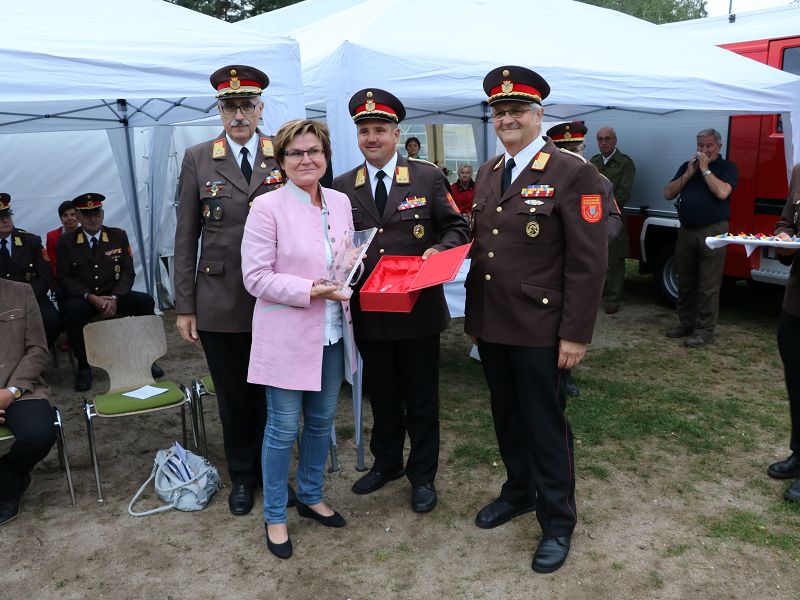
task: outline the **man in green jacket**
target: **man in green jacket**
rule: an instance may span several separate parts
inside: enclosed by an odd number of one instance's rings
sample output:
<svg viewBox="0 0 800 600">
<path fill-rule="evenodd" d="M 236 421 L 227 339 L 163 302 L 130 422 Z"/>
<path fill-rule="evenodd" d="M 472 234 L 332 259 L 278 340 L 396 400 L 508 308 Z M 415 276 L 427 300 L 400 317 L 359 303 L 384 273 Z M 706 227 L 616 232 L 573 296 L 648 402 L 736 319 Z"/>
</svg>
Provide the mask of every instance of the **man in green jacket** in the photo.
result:
<svg viewBox="0 0 800 600">
<path fill-rule="evenodd" d="M 621 213 L 630 198 L 635 175 L 635 166 L 633 160 L 618 149 L 616 132 L 610 126 L 599 129 L 596 136 L 600 153 L 592 157 L 590 162 L 613 184 L 614 196 Z M 628 247 L 629 243 L 626 216 L 622 214 L 623 224 L 620 232 L 616 239 L 609 242 L 608 253 L 608 267 L 605 286 L 605 313 L 610 314 L 618 313 L 622 299 L 625 269 L 625 259 L 628 255 Z"/>
</svg>

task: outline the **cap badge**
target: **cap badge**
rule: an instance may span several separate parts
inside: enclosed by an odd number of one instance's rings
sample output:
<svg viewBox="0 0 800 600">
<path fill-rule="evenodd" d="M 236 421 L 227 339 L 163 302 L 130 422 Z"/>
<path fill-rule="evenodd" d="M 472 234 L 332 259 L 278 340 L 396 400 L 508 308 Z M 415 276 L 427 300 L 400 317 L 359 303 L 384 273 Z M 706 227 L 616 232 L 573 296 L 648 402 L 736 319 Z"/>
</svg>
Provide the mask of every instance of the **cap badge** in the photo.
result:
<svg viewBox="0 0 800 600">
<path fill-rule="evenodd" d="M 87 208 L 90 209 L 94 208 L 94 202 L 90 200 L 88 200 L 86 204 Z"/>
<path fill-rule="evenodd" d="M 237 90 L 241 87 L 241 83 L 239 78 L 235 69 L 231 69 L 230 73 L 231 75 L 229 82 L 230 88 L 232 90 Z"/>
<path fill-rule="evenodd" d="M 564 140 L 570 140 L 572 137 L 571 133 L 568 131 L 566 131 L 564 135 Z"/>
<path fill-rule="evenodd" d="M 367 99 L 365 105 L 365 109 L 367 112 L 371 112 L 375 110 L 375 103 L 373 99 L 373 94 L 370 90 L 366 95 L 367 95 Z"/>
<path fill-rule="evenodd" d="M 509 93 L 513 91 L 514 86 L 513 82 L 509 80 L 504 80 L 501 85 L 501 89 L 503 93 Z"/>
</svg>

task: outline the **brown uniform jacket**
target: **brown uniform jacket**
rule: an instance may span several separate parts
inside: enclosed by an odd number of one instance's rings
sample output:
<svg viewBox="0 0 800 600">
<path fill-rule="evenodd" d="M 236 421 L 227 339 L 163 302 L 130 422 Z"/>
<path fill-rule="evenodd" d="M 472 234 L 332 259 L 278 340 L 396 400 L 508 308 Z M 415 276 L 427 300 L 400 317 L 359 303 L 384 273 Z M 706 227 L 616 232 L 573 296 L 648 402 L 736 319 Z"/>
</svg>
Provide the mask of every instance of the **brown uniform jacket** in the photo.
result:
<svg viewBox="0 0 800 600">
<path fill-rule="evenodd" d="M 607 266 L 607 214 L 602 181 L 597 170 L 578 155 L 558 150 L 550 140 L 511 184 L 502 197 L 500 192 L 503 169 L 503 154 L 485 163 L 479 170 L 472 217 L 473 245 L 471 251 L 471 267 L 466 280 L 465 331 L 487 342 L 531 347 L 555 346 L 560 339 L 588 343 L 591 339 Z M 524 198 L 522 189 L 532 185 L 549 185 L 553 190 L 552 197 Z M 597 206 L 602 206 L 602 215 L 597 214 Z"/>
<path fill-rule="evenodd" d="M 241 267 L 241 243 L 250 205 L 255 197 L 280 187 L 283 183 L 283 177 L 273 155 L 271 137 L 261 137 L 249 186 L 241 171 L 237 158 L 233 156 L 223 132 L 217 139 L 204 142 L 186 150 L 180 176 L 176 231 L 174 245 L 176 310 L 178 314 L 196 314 L 198 329 L 217 332 L 251 332 L 255 299 L 244 289 Z M 200 255 L 198 262 L 198 240 L 202 236 Z"/>
<path fill-rule="evenodd" d="M 135 274 L 131 250 L 126 232 L 122 229 L 103 226 L 98 234 L 98 248 L 96 254 L 92 253 L 89 236 L 80 228 L 60 236 L 57 247 L 57 285 L 60 291 L 67 296 L 82 296 L 86 294 L 123 296 L 130 291 L 134 281 Z"/>
<path fill-rule="evenodd" d="M 359 282 L 363 285 L 382 255 L 409 256 L 420 256 L 431 246 L 441 251 L 467 243 L 468 229 L 467 221 L 456 209 L 449 199 L 449 186 L 446 178 L 439 168 L 424 161 L 410 160 L 398 155 L 396 168 L 408 170 L 408 183 L 398 182 L 395 173 L 383 215 L 378 214 L 365 164 L 335 178 L 333 188 L 348 195 L 351 201 L 353 221 L 356 231 L 377 227 L 378 232 L 367 252 L 364 262 L 366 269 Z M 444 296 L 443 287 L 439 285 L 422 290 L 411 313 L 361 312 L 357 293 L 351 300 L 355 337 L 364 340 L 395 340 L 419 338 L 439 334 L 447 328 L 450 318 Z M 412 209 L 397 210 L 405 198 L 414 197 L 426 199 L 426 205 Z"/>
<path fill-rule="evenodd" d="M 28 284 L 0 279 L 0 367 L 0 387 L 5 388 L 11 386 L 27 390 L 18 401 L 31 398 L 48 399 L 50 390 L 41 376 L 51 362 L 39 309 L 32 287 Z"/>
<path fill-rule="evenodd" d="M 0 271 L 0 278 L 8 279 L 19 282 L 27 283 L 32 286 L 37 300 L 43 299 L 52 285 L 52 268 L 49 262 L 49 258 L 42 245 L 41 238 L 37 235 L 14 227 L 8 239 L 11 246 L 11 261 L 9 270 L 4 273 Z"/>
<path fill-rule="evenodd" d="M 800 231 L 800 163 L 793 168 L 789 189 L 788 198 L 783 210 L 781 218 L 776 226 L 775 234 L 783 232 L 789 235 L 798 235 Z M 783 264 L 791 264 L 790 276 L 786 286 L 783 304 L 783 309 L 794 316 L 800 317 L 800 260 L 797 252 L 793 255 L 779 258 Z"/>
</svg>

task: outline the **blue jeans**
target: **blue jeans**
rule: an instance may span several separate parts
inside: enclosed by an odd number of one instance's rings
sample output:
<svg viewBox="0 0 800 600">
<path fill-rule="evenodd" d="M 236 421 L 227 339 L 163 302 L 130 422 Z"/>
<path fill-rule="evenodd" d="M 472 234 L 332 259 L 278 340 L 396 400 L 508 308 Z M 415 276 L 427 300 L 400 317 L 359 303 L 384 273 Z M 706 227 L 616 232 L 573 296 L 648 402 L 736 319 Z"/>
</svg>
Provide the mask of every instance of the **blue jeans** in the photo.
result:
<svg viewBox="0 0 800 600">
<path fill-rule="evenodd" d="M 321 391 L 317 392 L 285 389 L 268 386 L 266 394 L 267 404 L 267 417 L 262 450 L 262 463 L 265 521 L 270 524 L 281 524 L 287 521 L 286 503 L 289 466 L 293 446 L 298 434 L 301 411 L 304 423 L 301 438 L 296 476 L 297 484 L 297 498 L 304 504 L 311 505 L 321 502 L 325 464 L 328 451 L 331 430 L 344 371 L 344 345 L 341 339 L 336 343 L 323 348 Z"/>
</svg>

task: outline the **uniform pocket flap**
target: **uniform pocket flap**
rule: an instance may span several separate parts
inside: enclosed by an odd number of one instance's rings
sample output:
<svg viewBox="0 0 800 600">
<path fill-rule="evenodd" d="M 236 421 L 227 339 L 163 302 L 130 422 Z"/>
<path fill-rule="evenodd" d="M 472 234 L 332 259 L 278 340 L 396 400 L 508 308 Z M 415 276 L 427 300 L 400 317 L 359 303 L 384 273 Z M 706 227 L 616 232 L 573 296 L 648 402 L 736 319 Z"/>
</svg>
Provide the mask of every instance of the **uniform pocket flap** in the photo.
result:
<svg viewBox="0 0 800 600">
<path fill-rule="evenodd" d="M 555 203 L 551 200 L 526 199 L 528 200 L 522 200 L 517 210 L 517 214 L 542 215 L 547 216 L 552 213 Z"/>
<path fill-rule="evenodd" d="M 426 206 L 414 208 L 398 211 L 403 221 L 409 220 L 413 220 L 430 219 L 431 215 L 430 208 Z"/>
<path fill-rule="evenodd" d="M 541 286 L 523 281 L 521 284 L 521 290 L 524 295 L 534 300 L 540 305 L 550 307 L 562 307 L 563 291 Z"/>
<path fill-rule="evenodd" d="M 199 271 L 208 275 L 224 275 L 224 261 L 222 260 L 209 259 L 201 257 L 198 264 Z"/>
<path fill-rule="evenodd" d="M 22 319 L 24 315 L 23 309 L 17 308 L 18 309 L 13 309 L 0 313 L 0 322 L 16 321 Z"/>
</svg>

